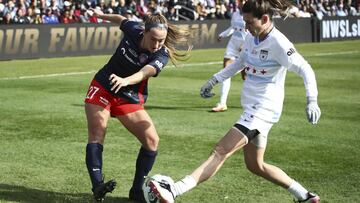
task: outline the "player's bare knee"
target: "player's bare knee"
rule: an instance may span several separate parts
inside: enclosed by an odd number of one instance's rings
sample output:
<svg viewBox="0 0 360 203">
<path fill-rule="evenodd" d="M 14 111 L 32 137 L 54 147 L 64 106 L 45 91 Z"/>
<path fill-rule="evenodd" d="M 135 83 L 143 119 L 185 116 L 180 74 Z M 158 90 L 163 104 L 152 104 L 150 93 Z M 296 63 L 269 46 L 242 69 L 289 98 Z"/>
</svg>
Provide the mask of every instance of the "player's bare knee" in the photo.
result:
<svg viewBox="0 0 360 203">
<path fill-rule="evenodd" d="M 104 139 L 106 131 L 106 127 L 93 127 L 95 128 L 90 128 L 88 132 L 89 140 L 92 141 L 100 141 Z"/>
<path fill-rule="evenodd" d="M 158 146 L 159 140 L 159 136 L 150 136 L 146 137 L 146 143 L 143 145 L 145 145 L 144 147 L 149 150 L 154 151 L 156 151 Z"/>
<path fill-rule="evenodd" d="M 246 166 L 248 170 L 254 174 L 259 175 L 261 176 L 264 172 L 264 168 L 263 164 L 257 162 L 253 163 L 255 162 L 247 162 L 246 160 L 245 164 L 246 162 Z"/>
</svg>

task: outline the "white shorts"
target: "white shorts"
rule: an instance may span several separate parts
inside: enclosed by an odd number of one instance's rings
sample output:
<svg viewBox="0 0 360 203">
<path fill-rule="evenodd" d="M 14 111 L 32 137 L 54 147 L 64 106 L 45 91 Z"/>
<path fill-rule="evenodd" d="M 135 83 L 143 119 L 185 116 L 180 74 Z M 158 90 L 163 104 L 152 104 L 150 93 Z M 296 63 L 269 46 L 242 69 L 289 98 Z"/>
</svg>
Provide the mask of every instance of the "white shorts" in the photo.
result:
<svg viewBox="0 0 360 203">
<path fill-rule="evenodd" d="M 224 56 L 224 58 L 230 59 L 234 60 L 239 57 L 241 49 L 243 45 L 244 41 L 238 38 L 231 37 L 227 45 L 226 50 Z"/>
<path fill-rule="evenodd" d="M 256 136 L 252 141 L 251 139 L 251 143 L 261 148 L 266 148 L 267 142 L 267 137 L 270 130 L 273 125 L 274 124 L 263 120 L 248 113 L 244 112 L 236 123 L 240 124 L 246 127 L 250 130 L 252 130 L 257 129 L 260 133 L 260 134 Z"/>
</svg>

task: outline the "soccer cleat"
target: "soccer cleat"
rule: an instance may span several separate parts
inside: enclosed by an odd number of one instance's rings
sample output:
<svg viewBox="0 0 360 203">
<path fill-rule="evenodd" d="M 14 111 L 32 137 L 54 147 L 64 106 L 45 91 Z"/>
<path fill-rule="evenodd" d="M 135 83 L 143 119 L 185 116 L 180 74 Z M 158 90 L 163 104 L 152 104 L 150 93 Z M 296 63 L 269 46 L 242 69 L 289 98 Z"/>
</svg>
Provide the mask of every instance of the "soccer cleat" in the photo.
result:
<svg viewBox="0 0 360 203">
<path fill-rule="evenodd" d="M 159 182 L 153 179 L 150 179 L 148 184 L 150 188 L 151 193 L 153 193 L 158 199 L 160 203 L 174 203 L 175 201 L 175 197 L 173 192 L 172 191 L 171 186 L 169 183 L 165 182 Z"/>
<path fill-rule="evenodd" d="M 223 112 L 227 110 L 227 105 L 222 104 L 218 103 L 215 107 L 212 108 L 212 112 Z"/>
<path fill-rule="evenodd" d="M 319 195 L 318 195 L 314 193 L 308 192 L 307 199 L 303 200 L 298 200 L 295 202 L 302 203 L 318 203 L 320 202 L 320 198 Z"/>
<path fill-rule="evenodd" d="M 104 201 L 106 193 L 110 193 L 115 189 L 116 185 L 117 184 L 115 180 L 111 180 L 105 183 L 100 184 L 100 185 L 93 189 L 93 195 L 95 200 L 99 202 Z"/>
<path fill-rule="evenodd" d="M 144 200 L 144 195 L 142 190 L 138 191 L 133 189 L 132 187 L 129 192 L 129 199 L 136 202 L 142 203 L 146 203 L 145 198 Z"/>
</svg>

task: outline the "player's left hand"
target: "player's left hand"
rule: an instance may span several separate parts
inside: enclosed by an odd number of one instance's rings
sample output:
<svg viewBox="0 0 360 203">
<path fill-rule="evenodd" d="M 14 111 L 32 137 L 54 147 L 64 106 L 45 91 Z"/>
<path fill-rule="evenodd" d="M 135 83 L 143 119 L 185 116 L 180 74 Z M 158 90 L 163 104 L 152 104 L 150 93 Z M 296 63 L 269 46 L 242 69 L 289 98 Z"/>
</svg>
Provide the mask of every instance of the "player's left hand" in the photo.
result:
<svg viewBox="0 0 360 203">
<path fill-rule="evenodd" d="M 307 117 L 309 122 L 316 125 L 319 120 L 321 115 L 321 111 L 318 105 L 317 100 L 316 98 L 312 97 L 308 97 L 307 100 L 307 105 L 305 110 L 306 112 Z"/>
<path fill-rule="evenodd" d="M 129 83 L 126 79 L 116 76 L 118 75 L 112 74 L 111 74 L 109 78 L 110 82 L 110 85 L 112 85 L 111 91 L 114 91 L 116 93 L 122 88 L 120 87 L 124 87 L 128 85 Z"/>
<path fill-rule="evenodd" d="M 216 78 L 214 77 L 211 78 L 201 87 L 200 92 L 201 97 L 205 98 L 209 98 L 214 96 L 215 94 L 210 91 L 213 89 L 213 88 L 218 82 Z"/>
</svg>

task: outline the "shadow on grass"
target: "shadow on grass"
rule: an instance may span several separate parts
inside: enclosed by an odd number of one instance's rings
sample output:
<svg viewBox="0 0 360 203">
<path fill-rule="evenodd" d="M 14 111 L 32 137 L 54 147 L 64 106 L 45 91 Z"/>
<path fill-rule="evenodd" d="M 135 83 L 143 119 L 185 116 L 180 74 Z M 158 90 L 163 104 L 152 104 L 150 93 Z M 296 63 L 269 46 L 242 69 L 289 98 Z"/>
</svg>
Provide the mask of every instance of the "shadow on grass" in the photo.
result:
<svg viewBox="0 0 360 203">
<path fill-rule="evenodd" d="M 9 201 L 15 202 L 30 203 L 40 203 L 44 202 L 48 203 L 57 202 L 61 203 L 70 202 L 74 203 L 83 202 L 94 202 L 91 194 L 81 193 L 75 194 L 77 193 L 62 193 L 42 190 L 29 188 L 22 186 L 11 185 L 5 184 L 0 184 L 0 202 Z M 123 197 L 115 197 L 107 196 L 104 202 L 131 203 L 135 203 L 127 198 Z"/>
</svg>

